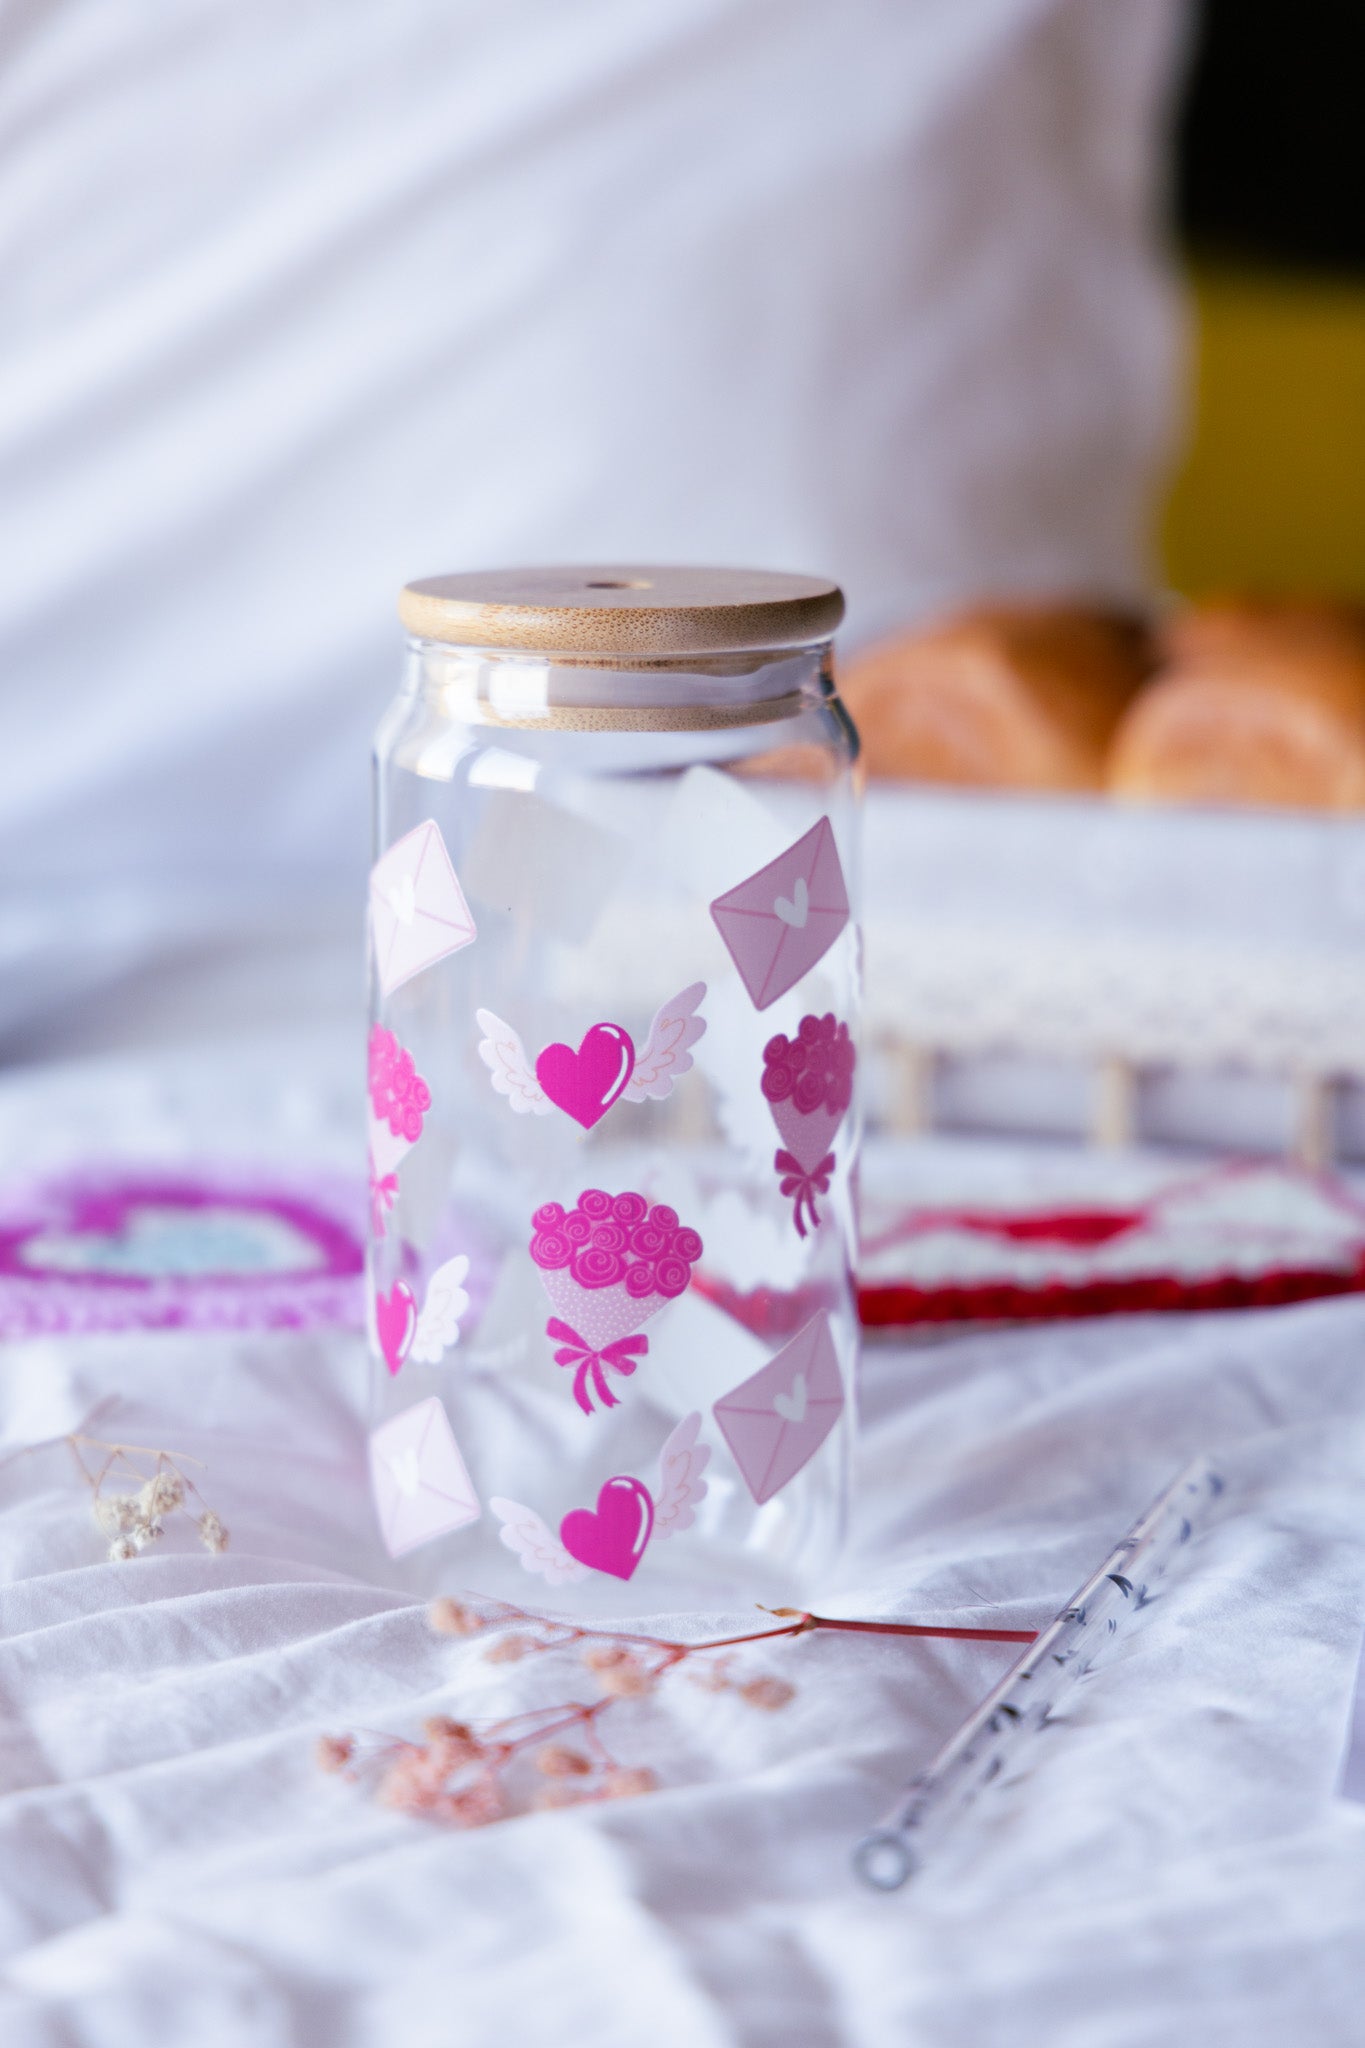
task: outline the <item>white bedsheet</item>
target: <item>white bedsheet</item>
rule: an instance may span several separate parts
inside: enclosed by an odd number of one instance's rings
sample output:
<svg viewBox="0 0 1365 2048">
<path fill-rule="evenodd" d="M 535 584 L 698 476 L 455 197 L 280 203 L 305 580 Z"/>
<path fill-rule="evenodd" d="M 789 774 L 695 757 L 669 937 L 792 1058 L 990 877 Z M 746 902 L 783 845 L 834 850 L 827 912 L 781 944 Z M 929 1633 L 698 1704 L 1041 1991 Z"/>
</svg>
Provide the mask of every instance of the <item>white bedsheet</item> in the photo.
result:
<svg viewBox="0 0 1365 2048">
<path fill-rule="evenodd" d="M 480 1647 L 435 1637 L 418 1606 L 387 1589 L 363 1487 L 360 1341 L 349 1337 L 127 1335 L 11 1345 L 0 1369 L 0 1630 L 0 2040 L 12 2048 L 133 2048 L 146 2043 L 475 2048 L 512 2043 L 608 2048 L 862 2044 L 1131 2048 L 1179 2034 L 1206 2043 L 1357 2042 L 1364 1980 L 1365 1814 L 1336 1798 L 1365 1609 L 1365 1302 L 1344 1300 L 1257 1315 L 1072 1324 L 869 1350 L 857 1541 L 808 1596 L 827 1612 L 1028 1626 L 1045 1620 L 1189 1453 L 1211 1450 L 1229 1482 L 1220 1514 L 1143 1627 L 1085 1689 L 1021 1793 L 898 1896 L 868 1896 L 849 1875 L 853 1839 L 1004 1667 L 1010 1648 L 818 1636 L 753 1654 L 753 1667 L 794 1679 L 798 1697 L 772 1717 L 674 1680 L 655 1701 L 620 1709 L 620 1750 L 663 1776 L 655 1796 L 456 1835 L 380 1811 L 312 1761 L 315 1734 L 364 1726 L 413 1733 L 430 1711 L 487 1712 L 587 1692 L 572 1663 L 484 1667 Z M 97 1153 L 346 1156 L 343 1066 L 296 1042 L 264 1056 L 31 1073 L 0 1088 L 0 1141 L 8 1168 Z M 130 1564 L 107 1564 L 64 1450 L 21 1448 L 64 1431 L 111 1393 L 99 1431 L 199 1455 L 233 1543 L 221 1559 L 172 1539 Z M 755 1619 L 738 1577 L 732 1610 L 648 1617 L 665 1634 L 727 1633 Z"/>
</svg>

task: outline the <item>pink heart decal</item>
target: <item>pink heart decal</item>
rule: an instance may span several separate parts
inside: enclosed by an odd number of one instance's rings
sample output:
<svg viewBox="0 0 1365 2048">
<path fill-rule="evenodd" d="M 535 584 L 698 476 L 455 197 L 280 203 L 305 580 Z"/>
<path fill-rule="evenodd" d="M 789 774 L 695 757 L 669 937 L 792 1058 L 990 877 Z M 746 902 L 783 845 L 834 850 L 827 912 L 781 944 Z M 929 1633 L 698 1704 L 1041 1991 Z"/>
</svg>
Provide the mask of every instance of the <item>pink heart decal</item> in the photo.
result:
<svg viewBox="0 0 1365 2048">
<path fill-rule="evenodd" d="M 616 1476 L 607 1480 L 599 1491 L 596 1510 L 581 1509 L 568 1512 L 560 1525 L 560 1541 L 578 1563 L 629 1581 L 644 1554 L 652 1532 L 655 1508 L 650 1494 L 640 1481 L 630 1476 Z"/>
<path fill-rule="evenodd" d="M 587 1031 L 576 1053 L 568 1044 L 555 1043 L 545 1048 L 536 1061 L 536 1077 L 547 1098 L 589 1130 L 607 1113 L 629 1082 L 636 1062 L 633 1041 L 622 1028 L 610 1023 L 597 1023 Z"/>
<path fill-rule="evenodd" d="M 391 1375 L 397 1375 L 412 1341 L 417 1315 L 415 1299 L 407 1283 L 400 1279 L 396 1281 L 387 1295 L 377 1290 L 375 1296 L 375 1324 L 381 1351 Z"/>
</svg>

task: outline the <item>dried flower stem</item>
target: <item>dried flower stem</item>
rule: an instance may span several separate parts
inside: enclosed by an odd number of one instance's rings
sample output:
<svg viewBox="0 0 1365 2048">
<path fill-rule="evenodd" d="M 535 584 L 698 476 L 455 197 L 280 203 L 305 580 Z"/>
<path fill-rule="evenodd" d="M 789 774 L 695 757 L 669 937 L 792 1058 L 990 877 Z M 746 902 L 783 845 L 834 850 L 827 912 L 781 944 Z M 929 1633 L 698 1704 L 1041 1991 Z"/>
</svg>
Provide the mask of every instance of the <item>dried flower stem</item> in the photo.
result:
<svg viewBox="0 0 1365 2048">
<path fill-rule="evenodd" d="M 790 1630 L 768 1632 L 772 1634 L 798 1634 L 814 1629 L 824 1629 L 938 1639 L 1029 1643 L 1036 1640 L 1038 1631 L 1030 1630 L 982 1629 L 978 1628 L 868 1621 L 856 1619 L 832 1618 L 806 1613 L 801 1615 Z M 797 1609 L 770 1609 L 776 1615 L 797 1614 Z"/>
<path fill-rule="evenodd" d="M 497 1626 L 500 1622 L 521 1621 L 553 1634 L 526 1644 L 526 1652 L 551 1649 L 588 1638 L 688 1654 L 795 1636 L 822 1629 L 839 1631 L 937 1639 L 1028 1643 L 1036 1640 L 1037 1631 L 980 1628 L 825 1617 L 809 1611 L 790 1608 L 761 1609 L 779 1618 L 791 1617 L 790 1625 L 691 1644 L 607 1629 L 589 1629 L 535 1613 L 506 1601 L 486 1605 L 479 1627 Z M 433 1614 L 434 1626 L 442 1627 Z"/>
<path fill-rule="evenodd" d="M 204 1461 L 180 1451 L 173 1451 L 160 1447 L 136 1445 L 99 1439 L 80 1432 L 73 1432 L 64 1439 L 71 1446 L 82 1471 L 86 1469 L 76 1447 L 83 1444 L 89 1447 L 104 1450 L 116 1455 L 149 1457 L 174 1462 L 178 1465 L 188 1463 L 204 1468 Z"/>
<path fill-rule="evenodd" d="M 983 1641 L 1034 1641 L 1035 1632 L 836 1619 L 794 1609 L 765 1609 L 787 1625 L 692 1643 L 628 1632 L 589 1628 L 533 1613 L 509 1602 L 460 1602 L 447 1598 L 433 1602 L 429 1618 L 440 1634 L 471 1636 L 520 1625 L 516 1633 L 500 1633 L 486 1653 L 487 1663 L 516 1663 L 528 1656 L 585 1644 L 580 1661 L 596 1676 L 602 1695 L 593 1701 L 564 1701 L 508 1716 L 478 1728 L 442 1717 L 428 1721 L 426 1744 L 381 1735 L 321 1737 L 316 1748 L 320 1768 L 349 1777 L 375 1776 L 379 1803 L 401 1811 L 466 1827 L 488 1824 L 516 1813 L 507 1776 L 518 1759 L 533 1749 L 537 1771 L 549 1782 L 528 1804 L 556 1808 L 642 1793 L 656 1787 L 653 1771 L 624 1768 L 603 1740 L 601 1722 L 625 1700 L 649 1697 L 668 1673 L 695 1656 L 712 1659 L 695 1681 L 714 1692 L 733 1691 L 750 1706 L 771 1712 L 785 1706 L 795 1693 L 790 1682 L 765 1674 L 738 1683 L 730 1677 L 731 1651 L 754 1644 L 825 1630 Z"/>
</svg>

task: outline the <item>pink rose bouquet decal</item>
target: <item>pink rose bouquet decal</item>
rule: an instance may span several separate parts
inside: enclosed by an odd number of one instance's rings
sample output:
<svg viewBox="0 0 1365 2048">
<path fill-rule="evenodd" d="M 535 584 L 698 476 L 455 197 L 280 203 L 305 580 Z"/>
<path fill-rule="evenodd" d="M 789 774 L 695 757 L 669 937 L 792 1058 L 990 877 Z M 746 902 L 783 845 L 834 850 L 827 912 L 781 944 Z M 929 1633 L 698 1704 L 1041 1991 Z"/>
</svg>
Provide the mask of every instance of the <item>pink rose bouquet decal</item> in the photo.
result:
<svg viewBox="0 0 1365 2048">
<path fill-rule="evenodd" d="M 803 1016 L 794 1040 L 779 1032 L 765 1045 L 762 1089 L 784 1144 L 774 1155 L 782 1196 L 793 1199 L 793 1219 L 800 1236 L 807 1236 L 806 1219 L 817 1228 L 821 1220 L 815 1201 L 816 1194 L 826 1194 L 837 1157 L 829 1147 L 852 1102 L 856 1052 L 846 1025 L 827 1012 L 823 1017 Z"/>
<path fill-rule="evenodd" d="M 375 1117 L 387 1123 L 390 1133 L 413 1143 L 421 1136 L 424 1114 L 431 1104 L 430 1090 L 416 1071 L 412 1056 L 384 1026 L 377 1024 L 372 1029 L 369 1041 L 368 1083 L 372 1111 Z"/>
<path fill-rule="evenodd" d="M 370 1190 L 372 1223 L 377 1237 L 385 1234 L 385 1218 L 399 1191 L 395 1167 L 422 1134 L 424 1119 L 432 1100 L 429 1087 L 416 1070 L 413 1057 L 384 1026 L 376 1023 L 371 1031 L 368 1043 Z"/>
<path fill-rule="evenodd" d="M 556 1314 L 547 1322 L 546 1335 L 557 1342 L 556 1364 L 575 1369 L 574 1396 L 585 1415 L 593 1412 L 593 1394 L 604 1408 L 619 1404 L 606 1372 L 629 1376 L 650 1347 L 639 1326 L 687 1289 L 704 1245 L 696 1231 L 680 1224 L 676 1211 L 664 1204 L 651 1206 L 638 1192 L 612 1195 L 601 1189 L 586 1189 L 571 1212 L 554 1201 L 535 1211 L 530 1251 Z"/>
</svg>

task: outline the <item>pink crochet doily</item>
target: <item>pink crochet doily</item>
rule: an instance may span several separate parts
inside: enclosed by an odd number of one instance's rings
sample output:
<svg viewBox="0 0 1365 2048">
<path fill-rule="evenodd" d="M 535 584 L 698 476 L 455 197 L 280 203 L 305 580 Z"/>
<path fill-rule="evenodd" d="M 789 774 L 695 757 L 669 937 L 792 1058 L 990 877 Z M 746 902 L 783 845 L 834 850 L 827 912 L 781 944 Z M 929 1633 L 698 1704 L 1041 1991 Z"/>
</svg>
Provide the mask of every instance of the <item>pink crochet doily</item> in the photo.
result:
<svg viewBox="0 0 1365 2048">
<path fill-rule="evenodd" d="M 159 1168 L 109 1166 L 83 1169 L 0 1191 L 0 1337 L 11 1339 L 51 1334 L 175 1328 L 201 1330 L 356 1328 L 363 1326 L 363 1191 L 359 1183 L 337 1176 L 227 1167 Z"/>
</svg>

